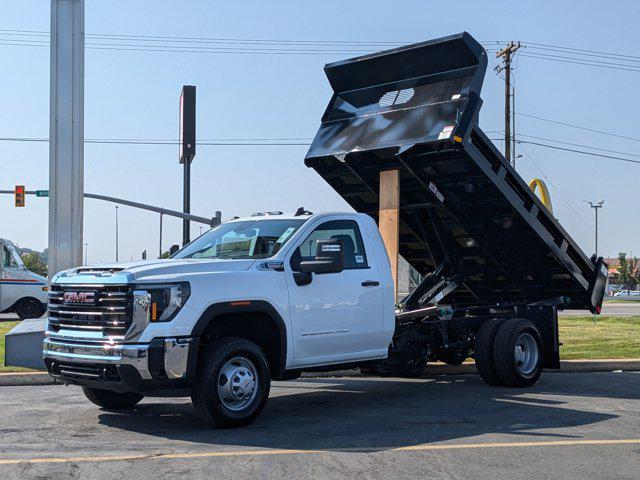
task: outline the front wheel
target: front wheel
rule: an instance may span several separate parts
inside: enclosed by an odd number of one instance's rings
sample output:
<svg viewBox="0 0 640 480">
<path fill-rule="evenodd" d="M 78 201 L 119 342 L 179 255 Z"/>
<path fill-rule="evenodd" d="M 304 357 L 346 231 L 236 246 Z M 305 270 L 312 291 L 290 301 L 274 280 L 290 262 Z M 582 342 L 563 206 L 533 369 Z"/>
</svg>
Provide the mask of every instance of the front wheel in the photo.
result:
<svg viewBox="0 0 640 480">
<path fill-rule="evenodd" d="M 192 402 L 200 417 L 211 425 L 224 428 L 238 427 L 250 424 L 260 414 L 268 399 L 270 388 L 270 374 L 268 362 L 263 352 L 255 343 L 239 338 L 221 338 L 211 343 L 202 354 L 192 390 Z"/>
<path fill-rule="evenodd" d="M 529 320 L 516 318 L 504 322 L 497 332 L 494 343 L 494 360 L 497 373 L 503 384 L 512 387 L 527 387 L 536 383 L 542 372 L 542 357 L 543 347 L 540 333 L 535 324 Z"/>
<path fill-rule="evenodd" d="M 143 399 L 143 395 L 132 393 L 121 393 L 108 390 L 87 387 L 83 387 L 83 392 L 88 399 L 93 403 L 104 408 L 114 410 L 127 409 L 134 406 Z"/>
</svg>

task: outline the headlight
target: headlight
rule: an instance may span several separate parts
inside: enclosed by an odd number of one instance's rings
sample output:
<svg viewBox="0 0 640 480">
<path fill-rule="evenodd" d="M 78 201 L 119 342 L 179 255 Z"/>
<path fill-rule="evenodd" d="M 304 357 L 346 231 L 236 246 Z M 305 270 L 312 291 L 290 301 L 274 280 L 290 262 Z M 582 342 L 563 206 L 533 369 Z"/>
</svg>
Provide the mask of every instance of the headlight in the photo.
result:
<svg viewBox="0 0 640 480">
<path fill-rule="evenodd" d="M 144 287 L 140 286 L 151 295 L 150 313 L 149 318 L 151 322 L 166 322 L 171 320 L 176 316 L 178 312 L 186 302 L 190 295 L 190 287 L 188 283 L 185 282 L 177 284 L 172 284 Z"/>
</svg>

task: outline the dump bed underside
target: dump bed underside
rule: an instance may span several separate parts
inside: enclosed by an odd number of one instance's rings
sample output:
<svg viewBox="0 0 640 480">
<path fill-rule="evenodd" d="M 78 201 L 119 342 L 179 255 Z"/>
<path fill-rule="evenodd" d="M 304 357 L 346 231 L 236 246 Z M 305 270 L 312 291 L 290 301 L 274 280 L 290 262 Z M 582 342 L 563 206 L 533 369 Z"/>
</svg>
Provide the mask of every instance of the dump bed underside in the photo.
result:
<svg viewBox="0 0 640 480">
<path fill-rule="evenodd" d="M 453 271 L 463 274 L 466 282 L 449 297 L 457 303 L 531 303 L 567 295 L 576 308 L 589 308 L 588 292 L 594 266 L 493 146 L 476 126 L 466 146 L 449 141 L 439 141 L 416 145 L 400 154 L 398 147 L 351 153 L 341 160 L 335 156 L 308 158 L 307 162 L 357 211 L 367 213 L 377 220 L 379 200 L 379 171 L 398 168 L 400 175 L 400 254 L 423 275 L 433 271 L 445 259 Z"/>
<path fill-rule="evenodd" d="M 458 286 L 446 299 L 457 304 L 530 304 L 567 296 L 571 307 L 599 310 L 606 280 L 606 266 L 587 257 L 479 128 L 480 92 L 487 64 L 487 52 L 467 32 L 327 65 L 325 71 L 334 92 L 305 160 L 306 165 L 312 167 L 357 211 L 378 217 L 380 171 L 398 170 L 400 182 L 400 254 L 423 275 L 438 269 L 438 276 L 453 278 Z"/>
</svg>

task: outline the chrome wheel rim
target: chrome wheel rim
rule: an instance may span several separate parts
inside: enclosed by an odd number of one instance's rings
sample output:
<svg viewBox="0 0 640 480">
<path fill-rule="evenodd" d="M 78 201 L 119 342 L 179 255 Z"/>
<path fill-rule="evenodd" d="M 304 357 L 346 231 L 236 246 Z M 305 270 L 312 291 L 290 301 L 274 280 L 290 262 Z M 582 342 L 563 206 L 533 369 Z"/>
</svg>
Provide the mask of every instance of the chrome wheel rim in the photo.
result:
<svg viewBox="0 0 640 480">
<path fill-rule="evenodd" d="M 239 411 L 245 408 L 255 399 L 257 392 L 258 375 L 254 364 L 247 357 L 236 356 L 227 361 L 222 367 L 219 372 L 216 384 L 219 398 L 223 405 L 228 409 L 232 411 Z"/>
<path fill-rule="evenodd" d="M 532 375 L 537 368 L 539 360 L 539 349 L 537 341 L 532 334 L 526 332 L 519 335 L 515 343 L 514 356 L 515 365 L 521 375 L 526 377 Z"/>
</svg>

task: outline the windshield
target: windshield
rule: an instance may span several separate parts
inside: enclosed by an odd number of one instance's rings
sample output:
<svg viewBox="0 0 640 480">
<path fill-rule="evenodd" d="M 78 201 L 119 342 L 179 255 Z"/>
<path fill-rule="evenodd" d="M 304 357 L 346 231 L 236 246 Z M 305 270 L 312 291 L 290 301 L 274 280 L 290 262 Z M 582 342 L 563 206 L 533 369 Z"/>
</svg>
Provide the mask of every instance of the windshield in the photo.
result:
<svg viewBox="0 0 640 480">
<path fill-rule="evenodd" d="M 4 268 L 18 268 L 23 265 L 22 261 L 15 247 L 12 243 L 8 242 L 2 245 L 3 251 L 3 259 L 2 263 Z"/>
<path fill-rule="evenodd" d="M 222 224 L 199 237 L 171 257 L 176 259 L 195 258 L 212 259 L 216 258 L 233 259 L 258 259 L 269 258 L 276 254 L 286 242 L 304 222 L 307 219 L 293 220 L 264 219 L 233 222 Z"/>
</svg>

